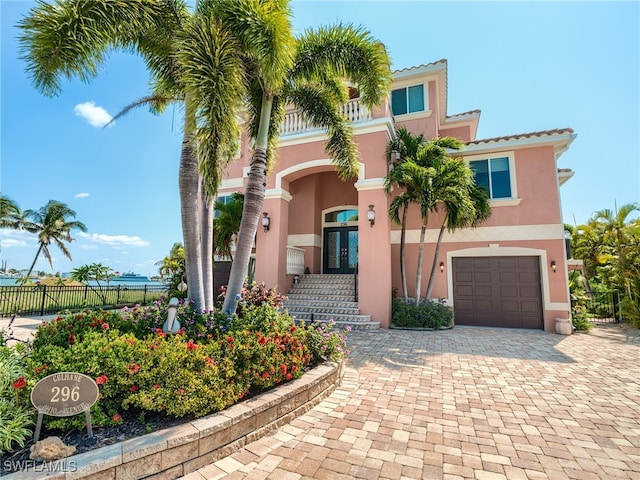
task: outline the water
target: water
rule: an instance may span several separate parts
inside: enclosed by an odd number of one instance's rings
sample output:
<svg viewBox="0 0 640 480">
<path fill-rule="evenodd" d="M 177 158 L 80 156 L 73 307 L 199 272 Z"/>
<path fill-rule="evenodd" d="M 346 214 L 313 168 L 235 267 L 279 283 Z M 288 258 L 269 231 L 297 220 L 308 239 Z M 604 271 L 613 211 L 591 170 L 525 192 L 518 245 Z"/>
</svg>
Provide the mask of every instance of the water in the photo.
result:
<svg viewBox="0 0 640 480">
<path fill-rule="evenodd" d="M 151 285 L 155 286 L 164 284 L 163 282 L 153 281 L 136 281 L 116 280 L 110 282 L 108 286 L 115 286 L 119 285 L 123 286 L 142 287 L 145 285 Z M 0 286 L 17 286 L 16 282 L 17 278 L 0 278 Z M 89 285 L 97 285 L 97 282 L 91 281 L 90 280 Z M 101 282 L 102 287 L 106 286 L 106 282 Z"/>
</svg>

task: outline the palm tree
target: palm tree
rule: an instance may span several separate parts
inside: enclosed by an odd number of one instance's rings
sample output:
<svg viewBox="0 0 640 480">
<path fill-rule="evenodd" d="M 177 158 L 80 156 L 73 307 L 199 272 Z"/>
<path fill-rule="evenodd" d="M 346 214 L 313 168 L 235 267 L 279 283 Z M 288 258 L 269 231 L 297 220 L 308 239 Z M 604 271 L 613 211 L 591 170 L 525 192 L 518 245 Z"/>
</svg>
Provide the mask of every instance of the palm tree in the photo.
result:
<svg viewBox="0 0 640 480">
<path fill-rule="evenodd" d="M 58 0 L 55 5 L 39 3 L 19 25 L 24 32 L 20 40 L 27 67 L 36 87 L 49 97 L 60 93 L 60 77 L 77 77 L 86 82 L 95 76 L 107 53 L 113 49 L 136 52 L 143 57 L 151 73 L 155 95 L 137 104 L 151 103 L 158 113 L 171 101 L 185 101 L 184 133 L 179 172 L 182 226 L 185 246 L 189 292 L 199 310 L 213 305 L 213 292 L 209 293 L 212 301 L 207 302 L 202 283 L 212 283 L 212 269 L 202 265 L 202 258 L 211 265 L 211 255 L 201 253 L 210 248 L 209 231 L 202 232 L 203 226 L 210 228 L 212 202 L 219 179 L 220 162 L 228 161 L 234 144 L 237 137 L 237 115 L 244 89 L 241 80 L 242 66 L 237 52 L 238 46 L 211 14 L 212 1 L 202 1 L 191 15 L 182 0 L 166 0 L 131 2 Z M 212 62 L 207 66 L 218 75 L 210 78 L 191 76 L 193 62 Z M 207 98 L 197 96 L 204 85 L 207 89 Z M 207 110 L 216 110 L 216 114 L 208 116 L 201 114 Z M 203 280 L 203 272 L 211 277 L 210 282 Z M 204 125 L 203 119 L 213 120 L 212 124 Z"/>
<path fill-rule="evenodd" d="M 392 221 L 401 225 L 400 252 L 400 268 L 403 296 L 406 304 L 408 300 L 408 292 L 406 274 L 406 233 L 408 206 L 416 201 L 414 191 L 408 190 L 406 185 L 401 181 L 405 171 L 395 169 L 398 163 L 410 160 L 415 161 L 419 146 L 425 141 L 423 133 L 415 136 L 408 131 L 404 126 L 396 131 L 396 138 L 390 140 L 386 147 L 385 154 L 387 162 L 390 166 L 390 172 L 385 178 L 384 188 L 387 195 L 391 195 L 394 185 L 403 189 L 401 193 L 395 196 L 390 204 L 388 212 Z M 402 218 L 399 217 L 402 210 Z"/>
<path fill-rule="evenodd" d="M 161 276 L 170 280 L 170 290 L 174 291 L 178 290 L 178 286 L 183 282 L 186 269 L 185 264 L 185 249 L 181 243 L 174 243 L 170 251 L 169 255 L 165 256 L 162 260 L 155 264 L 159 266 L 159 272 Z"/>
<path fill-rule="evenodd" d="M 294 105 L 308 123 L 327 129 L 328 139 L 325 149 L 335 165 L 339 178 L 344 179 L 356 177 L 358 169 L 357 150 L 345 118 L 340 114 L 340 106 L 348 100 L 346 79 L 359 87 L 362 102 L 370 108 L 387 96 L 391 78 L 389 58 L 383 45 L 362 28 L 340 24 L 308 31 L 296 39 L 292 34 L 288 1 L 278 1 L 268 5 L 274 14 L 267 28 L 249 28 L 240 24 L 242 16 L 231 10 L 222 12 L 223 21 L 237 25 L 242 31 L 239 37 L 243 45 L 259 44 L 261 48 L 246 48 L 246 52 L 258 50 L 250 59 L 248 72 L 249 98 L 248 110 L 250 133 L 255 145 L 250 165 L 242 217 L 235 257 L 231 269 L 227 292 L 223 306 L 224 312 L 234 312 L 249 264 L 251 250 L 264 203 L 266 176 L 269 160 L 274 155 L 285 105 Z"/>
<path fill-rule="evenodd" d="M 214 219 L 214 250 L 218 255 L 231 258 L 233 260 L 231 252 L 231 247 L 233 240 L 240 228 L 241 221 L 244 202 L 244 195 L 237 193 L 233 193 L 230 200 L 224 204 L 220 201 L 216 201 L 214 205 L 215 210 L 219 212 L 219 216 Z"/>
<path fill-rule="evenodd" d="M 16 229 L 20 228 L 22 218 L 22 214 L 20 208 L 12 199 L 0 194 L 0 228 L 9 228 Z"/>
<path fill-rule="evenodd" d="M 492 212 L 488 192 L 482 187 L 476 185 L 472 171 L 461 158 L 445 158 L 434 163 L 435 173 L 433 184 L 433 198 L 434 204 L 433 211 L 437 211 L 439 207 L 443 207 L 446 213 L 438 235 L 425 298 L 430 298 L 433 287 L 438 258 L 443 236 L 445 229 L 453 232 L 459 228 L 474 228 L 489 218 Z"/>
<path fill-rule="evenodd" d="M 27 232 L 37 234 L 39 246 L 37 252 L 26 276 L 28 278 L 32 272 L 40 253 L 43 253 L 52 268 L 52 261 L 49 247 L 52 243 L 56 244 L 65 256 L 70 260 L 72 259 L 71 255 L 65 244 L 74 240 L 71 236 L 71 230 L 79 230 L 83 232 L 87 231 L 86 226 L 81 222 L 69 219 L 76 217 L 76 212 L 63 203 L 51 199 L 46 205 L 37 210 L 26 210 L 24 213 L 25 217 L 30 220 L 24 224 L 24 228 Z"/>
</svg>

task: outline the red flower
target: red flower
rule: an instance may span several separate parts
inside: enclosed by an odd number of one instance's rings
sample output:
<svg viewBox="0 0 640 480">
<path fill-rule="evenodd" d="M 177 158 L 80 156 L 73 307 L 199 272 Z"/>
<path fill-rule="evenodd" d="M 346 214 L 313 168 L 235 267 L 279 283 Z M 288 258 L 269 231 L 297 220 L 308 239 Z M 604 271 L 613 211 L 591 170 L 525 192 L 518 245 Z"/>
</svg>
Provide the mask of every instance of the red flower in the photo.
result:
<svg viewBox="0 0 640 480">
<path fill-rule="evenodd" d="M 107 323 L 103 323 L 101 326 L 102 329 L 104 330 L 109 329 L 109 324 Z"/>
<path fill-rule="evenodd" d="M 121 422 L 122 418 L 120 414 L 118 413 L 117 413 L 112 417 L 113 421 L 118 423 Z"/>
<path fill-rule="evenodd" d="M 293 371 L 291 372 L 296 372 L 298 371 L 298 367 L 295 365 L 293 365 L 291 369 Z"/>
<path fill-rule="evenodd" d="M 159 389 L 161 388 L 159 384 L 154 384 L 153 387 L 155 390 Z"/>
<path fill-rule="evenodd" d="M 105 375 L 100 375 L 100 376 L 96 378 L 96 384 L 100 385 L 102 384 L 106 384 L 108 381 L 108 377 Z"/>
<path fill-rule="evenodd" d="M 76 321 L 77 320 L 81 320 L 83 317 L 83 315 L 79 314 L 75 316 Z"/>
<path fill-rule="evenodd" d="M 260 337 L 258 341 L 258 342 L 260 345 L 264 345 L 266 342 L 267 341 L 265 337 Z"/>
<path fill-rule="evenodd" d="M 187 350 L 192 351 L 192 350 L 196 350 L 198 347 L 198 345 L 193 342 L 194 341 L 189 340 L 186 345 Z"/>
<path fill-rule="evenodd" d="M 208 364 L 212 365 L 216 365 L 216 362 L 212 359 L 210 357 L 206 357 L 205 360 Z"/>
<path fill-rule="evenodd" d="M 20 389 L 26 386 L 26 381 L 25 377 L 20 377 L 14 382 L 13 383 L 13 388 L 16 390 Z"/>
<path fill-rule="evenodd" d="M 76 336 L 77 335 L 73 334 L 68 337 L 68 341 L 70 344 L 74 344 L 75 342 Z"/>
<path fill-rule="evenodd" d="M 264 372 L 262 375 L 263 380 L 264 379 L 268 379 L 270 378 L 270 374 L 268 372 Z"/>
<path fill-rule="evenodd" d="M 183 395 L 185 394 L 185 390 L 181 388 L 177 390 L 177 393 L 181 394 L 179 395 Z"/>
<path fill-rule="evenodd" d="M 290 380 L 292 379 L 292 375 L 291 373 L 287 373 L 285 377 L 287 379 L 285 380 Z"/>
<path fill-rule="evenodd" d="M 128 389 L 132 392 L 135 392 L 139 390 L 139 387 L 135 385 L 133 385 Z"/>
<path fill-rule="evenodd" d="M 226 340 L 228 343 L 232 343 L 234 341 L 233 337 L 229 336 L 226 339 Z"/>
<path fill-rule="evenodd" d="M 298 328 L 294 325 L 290 327 L 290 331 L 293 332 Z"/>
<path fill-rule="evenodd" d="M 287 372 L 287 366 L 285 364 L 281 364 L 280 367 L 282 373 L 284 376 Z"/>
<path fill-rule="evenodd" d="M 129 373 L 134 374 L 136 374 L 139 370 L 140 368 L 138 364 L 134 364 L 132 365 L 128 365 L 128 367 Z"/>
</svg>

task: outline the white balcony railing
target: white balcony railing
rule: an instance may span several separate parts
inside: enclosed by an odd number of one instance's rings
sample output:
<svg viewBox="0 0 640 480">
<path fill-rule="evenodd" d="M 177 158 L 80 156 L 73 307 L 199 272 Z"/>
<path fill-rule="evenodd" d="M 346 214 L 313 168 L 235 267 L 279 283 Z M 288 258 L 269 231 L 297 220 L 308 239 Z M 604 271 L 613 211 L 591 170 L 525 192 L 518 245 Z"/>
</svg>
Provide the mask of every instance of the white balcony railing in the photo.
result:
<svg viewBox="0 0 640 480">
<path fill-rule="evenodd" d="M 318 127 L 312 125 L 303 119 L 297 110 L 285 113 L 285 117 L 280 132 L 281 135 L 289 135 L 318 130 Z M 350 123 L 359 123 L 371 120 L 373 118 L 370 110 L 357 99 L 352 99 L 341 107 L 342 113 Z"/>
<path fill-rule="evenodd" d="M 292 246 L 287 246 L 287 274 L 292 275 L 300 275 L 304 273 L 305 269 L 304 261 L 304 257 L 306 250 L 304 249 Z"/>
</svg>

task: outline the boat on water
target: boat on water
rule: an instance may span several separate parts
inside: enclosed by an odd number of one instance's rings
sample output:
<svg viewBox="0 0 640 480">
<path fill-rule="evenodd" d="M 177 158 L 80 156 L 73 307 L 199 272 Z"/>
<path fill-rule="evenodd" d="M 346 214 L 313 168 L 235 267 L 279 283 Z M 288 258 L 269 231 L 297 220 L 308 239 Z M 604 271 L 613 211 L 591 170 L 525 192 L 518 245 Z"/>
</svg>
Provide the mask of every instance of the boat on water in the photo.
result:
<svg viewBox="0 0 640 480">
<path fill-rule="evenodd" d="M 114 278 L 115 281 L 140 282 L 149 282 L 151 281 L 148 276 L 136 274 L 132 272 L 127 272 L 129 273 L 124 273 Z"/>
</svg>

